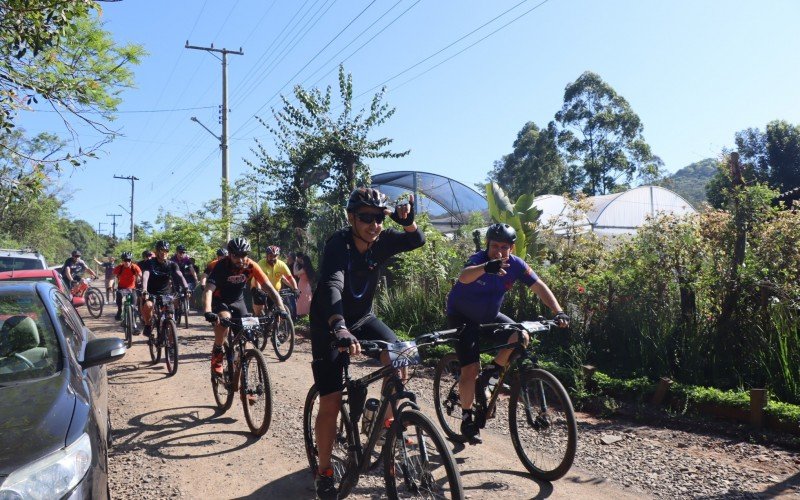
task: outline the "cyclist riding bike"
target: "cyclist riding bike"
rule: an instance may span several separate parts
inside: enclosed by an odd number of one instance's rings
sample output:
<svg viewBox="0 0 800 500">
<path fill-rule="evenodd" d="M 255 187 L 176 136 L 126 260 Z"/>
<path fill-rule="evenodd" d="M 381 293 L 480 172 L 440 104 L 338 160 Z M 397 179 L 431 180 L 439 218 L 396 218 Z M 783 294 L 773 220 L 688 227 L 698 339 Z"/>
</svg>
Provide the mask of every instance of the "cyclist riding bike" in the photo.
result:
<svg viewBox="0 0 800 500">
<path fill-rule="evenodd" d="M 362 187 L 353 191 L 347 203 L 347 215 L 350 226 L 333 234 L 326 242 L 322 258 L 319 283 L 312 299 L 310 314 L 310 328 L 312 343 L 312 370 L 315 384 L 320 394 L 319 412 L 315 424 L 319 461 L 315 487 L 318 498 L 335 499 L 338 495 L 331 465 L 331 457 L 336 431 L 336 421 L 341 405 L 345 356 L 330 346 L 336 339 L 346 339 L 350 342 L 349 355 L 358 355 L 361 350 L 358 340 L 398 341 L 395 333 L 372 313 L 373 298 L 379 279 L 379 266 L 396 254 L 417 249 L 425 243 L 425 237 L 414 221 L 413 197 L 405 204 L 398 205 L 394 212 L 388 209 L 387 197 L 375 189 Z M 387 215 L 403 227 L 403 231 L 383 229 L 382 225 Z M 380 353 L 380 361 L 385 365 L 390 363 L 388 351 Z"/>
<path fill-rule="evenodd" d="M 62 274 L 65 280 L 66 285 L 71 288 L 80 281 L 84 272 L 88 272 L 93 278 L 97 278 L 96 273 L 81 259 L 82 253 L 77 249 L 72 252 L 71 257 L 65 261 L 62 267 Z"/>
<path fill-rule="evenodd" d="M 216 258 L 213 260 L 208 262 L 205 269 L 200 277 L 200 285 L 205 289 L 207 279 L 213 269 L 219 260 L 223 258 L 228 256 L 228 250 L 225 248 L 218 248 L 216 252 Z"/>
<path fill-rule="evenodd" d="M 274 245 L 267 247 L 265 258 L 259 264 L 273 286 L 278 291 L 280 291 L 284 282 L 295 292 L 297 289 L 297 284 L 289 268 L 285 262 L 279 259 L 280 248 Z M 251 279 L 254 315 L 258 316 L 262 315 L 265 306 L 269 308 L 273 305 L 272 301 L 267 297 L 263 293 L 253 280 Z"/>
<path fill-rule="evenodd" d="M 150 295 L 168 295 L 173 288 L 172 283 L 179 283 L 184 287 L 188 287 L 186 281 L 177 264 L 167 259 L 170 248 L 169 242 L 160 239 L 156 244 L 156 257 L 147 261 L 143 270 L 142 282 L 143 288 L 143 302 L 141 311 L 144 327 L 143 335 L 150 337 L 152 328 L 151 322 L 154 306 L 154 298 Z"/>
<path fill-rule="evenodd" d="M 180 244 L 176 247 L 176 252 L 170 260 L 177 263 L 185 279 L 189 286 L 189 291 L 193 291 L 198 281 L 198 277 L 191 262 L 191 260 L 187 253 L 187 249 L 184 245 Z"/>
<path fill-rule="evenodd" d="M 461 367 L 459 389 L 462 412 L 461 433 L 474 444 L 481 443 L 479 429 L 475 422 L 472 408 L 475 395 L 475 384 L 480 368 L 479 357 L 480 325 L 487 323 L 514 323 L 512 319 L 501 313 L 500 309 L 505 293 L 512 288 L 515 281 L 520 281 L 536 294 L 542 302 L 554 312 L 557 325 L 565 329 L 569 324 L 569 318 L 563 311 L 552 292 L 523 259 L 513 255 L 514 245 L 517 237 L 515 229 L 509 225 L 497 223 L 490 226 L 486 234 L 486 249 L 476 253 L 469 258 L 457 281 L 449 293 L 447 303 L 447 321 L 451 328 L 465 327 L 456 346 L 456 351 Z M 502 367 L 508 366 L 513 349 L 507 348 L 499 351 L 493 362 L 485 367 L 481 376 L 488 380 L 498 375 Z M 516 342 L 518 338 L 516 332 L 507 338 L 492 338 L 486 339 L 497 345 Z M 529 339 L 526 333 L 521 341 L 527 346 Z"/>
<path fill-rule="evenodd" d="M 250 279 L 254 279 L 270 294 L 277 305 L 283 310 L 283 304 L 279 295 L 270 282 L 259 265 L 247 257 L 252 247 L 246 238 L 237 237 L 228 242 L 227 247 L 229 255 L 218 260 L 211 270 L 206 282 L 204 294 L 204 315 L 207 321 L 214 323 L 215 339 L 211 359 L 212 374 L 216 376 L 223 376 L 223 345 L 229 328 L 220 323 L 219 318 L 241 318 L 248 315 L 244 297 L 244 291 Z"/>
<path fill-rule="evenodd" d="M 132 262 L 132 252 L 123 252 L 121 255 L 122 264 L 117 265 L 113 270 L 113 275 L 117 277 L 118 283 L 118 287 L 116 293 L 117 312 L 114 319 L 120 322 L 122 314 L 122 290 L 127 290 L 131 291 L 135 290 L 138 278 L 141 280 L 142 272 L 138 265 Z"/>
</svg>

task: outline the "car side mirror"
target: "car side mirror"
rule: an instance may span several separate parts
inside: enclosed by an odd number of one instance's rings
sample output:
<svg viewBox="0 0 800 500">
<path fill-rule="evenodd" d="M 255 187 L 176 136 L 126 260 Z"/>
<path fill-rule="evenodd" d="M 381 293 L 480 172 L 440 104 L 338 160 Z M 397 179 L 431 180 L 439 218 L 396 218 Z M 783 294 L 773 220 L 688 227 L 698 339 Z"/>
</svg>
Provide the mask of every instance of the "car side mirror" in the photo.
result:
<svg viewBox="0 0 800 500">
<path fill-rule="evenodd" d="M 82 368 L 85 369 L 115 361 L 122 358 L 126 354 L 126 349 L 123 338 L 103 338 L 101 339 L 95 339 L 88 342 L 85 349 L 83 359 L 80 363 Z"/>
</svg>

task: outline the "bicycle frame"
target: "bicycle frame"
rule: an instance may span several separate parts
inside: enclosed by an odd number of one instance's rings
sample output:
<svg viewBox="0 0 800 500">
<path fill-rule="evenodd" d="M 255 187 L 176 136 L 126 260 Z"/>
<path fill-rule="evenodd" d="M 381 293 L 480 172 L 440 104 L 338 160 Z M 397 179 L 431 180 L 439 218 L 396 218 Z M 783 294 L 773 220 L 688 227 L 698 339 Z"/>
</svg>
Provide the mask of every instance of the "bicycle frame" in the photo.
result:
<svg viewBox="0 0 800 500">
<path fill-rule="evenodd" d="M 230 319 L 220 318 L 221 323 L 228 328 L 227 337 L 228 344 L 231 348 L 230 354 L 235 359 L 228 359 L 228 363 L 233 367 L 233 371 L 231 383 L 231 390 L 235 392 L 239 390 L 239 382 L 243 368 L 242 363 L 246 349 L 246 342 L 256 343 L 257 332 L 261 327 L 261 318 L 258 326 L 246 326 L 234 322 Z M 243 378 L 246 379 L 246 371 Z M 233 353 L 237 352 L 238 356 Z"/>
</svg>

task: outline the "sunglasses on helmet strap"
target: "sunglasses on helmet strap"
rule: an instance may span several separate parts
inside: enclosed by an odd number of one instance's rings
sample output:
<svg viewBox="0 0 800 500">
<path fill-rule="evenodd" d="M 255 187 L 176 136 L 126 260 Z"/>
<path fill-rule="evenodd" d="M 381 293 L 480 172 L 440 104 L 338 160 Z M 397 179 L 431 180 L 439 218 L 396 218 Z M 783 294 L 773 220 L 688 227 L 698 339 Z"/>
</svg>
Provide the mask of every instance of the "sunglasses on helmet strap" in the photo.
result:
<svg viewBox="0 0 800 500">
<path fill-rule="evenodd" d="M 384 221 L 386 216 L 384 213 L 378 213 L 362 212 L 355 214 L 356 218 L 363 223 L 370 224 L 374 222 L 381 225 Z"/>
</svg>

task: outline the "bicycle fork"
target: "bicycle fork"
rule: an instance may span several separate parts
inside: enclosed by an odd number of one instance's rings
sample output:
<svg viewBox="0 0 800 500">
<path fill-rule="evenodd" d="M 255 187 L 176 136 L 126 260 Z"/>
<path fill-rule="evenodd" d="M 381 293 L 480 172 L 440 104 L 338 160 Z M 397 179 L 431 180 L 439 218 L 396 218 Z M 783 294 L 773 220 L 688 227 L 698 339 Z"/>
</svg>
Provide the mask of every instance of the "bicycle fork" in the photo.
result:
<svg viewBox="0 0 800 500">
<path fill-rule="evenodd" d="M 536 380 L 533 390 L 537 390 L 538 398 L 539 413 L 534 416 L 527 383 L 522 380 L 520 389 L 524 405 L 527 420 L 529 425 L 536 430 L 549 427 L 549 422 L 543 415 L 547 415 L 547 403 L 544 388 L 544 384 L 542 380 Z"/>
</svg>

